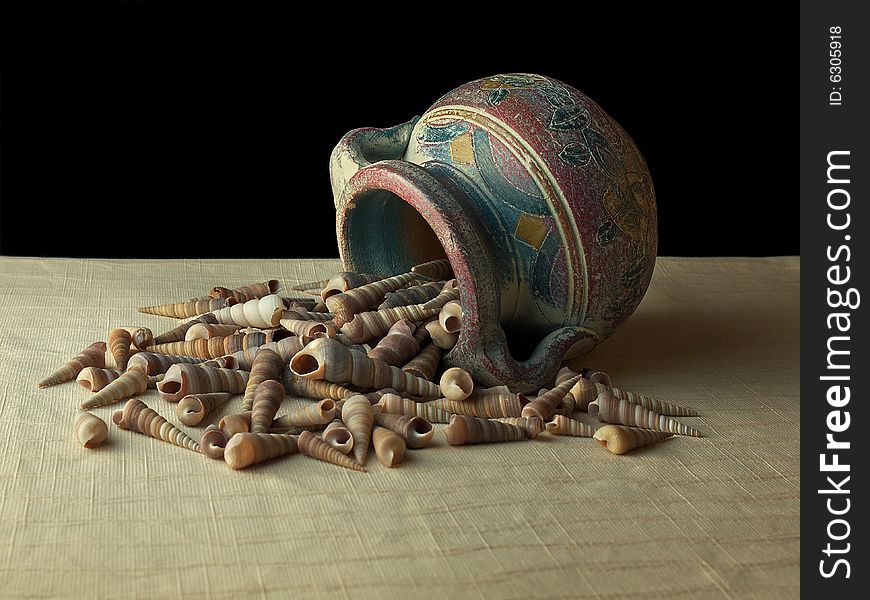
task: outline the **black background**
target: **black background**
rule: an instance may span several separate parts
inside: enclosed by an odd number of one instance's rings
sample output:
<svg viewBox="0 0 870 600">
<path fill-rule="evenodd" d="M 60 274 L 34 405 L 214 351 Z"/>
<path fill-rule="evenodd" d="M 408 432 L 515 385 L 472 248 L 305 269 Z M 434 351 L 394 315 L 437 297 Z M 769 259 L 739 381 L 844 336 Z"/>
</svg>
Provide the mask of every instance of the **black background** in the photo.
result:
<svg viewBox="0 0 870 600">
<path fill-rule="evenodd" d="M 2 180 L 0 250 L 3 254 L 71 256 L 257 256 L 302 257 L 337 256 L 328 168 L 329 151 L 346 131 L 360 126 L 390 126 L 422 112 L 444 92 L 469 80 L 502 72 L 535 72 L 556 77 L 586 93 L 621 123 L 645 155 L 657 190 L 661 255 L 774 255 L 799 253 L 797 190 L 798 109 L 797 6 L 787 11 L 765 2 L 723 7 L 672 3 L 472 5 L 428 2 L 392 7 L 357 2 L 355 9 L 324 2 L 303 8 L 286 3 L 217 5 L 143 2 L 2 3 L 1 23 Z"/>
</svg>

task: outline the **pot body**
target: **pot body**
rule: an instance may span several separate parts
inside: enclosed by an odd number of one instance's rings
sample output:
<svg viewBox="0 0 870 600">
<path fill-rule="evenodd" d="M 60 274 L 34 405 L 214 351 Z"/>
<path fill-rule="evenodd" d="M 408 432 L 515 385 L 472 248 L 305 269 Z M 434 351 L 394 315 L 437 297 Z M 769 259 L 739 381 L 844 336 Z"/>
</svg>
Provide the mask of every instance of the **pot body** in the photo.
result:
<svg viewBox="0 0 870 600">
<path fill-rule="evenodd" d="M 447 363 L 465 367 L 484 385 L 504 384 L 527 392 L 550 384 L 562 358 L 587 351 L 610 335 L 636 308 L 647 289 L 655 263 L 657 240 L 655 195 L 649 172 L 636 146 L 618 124 L 585 95 L 558 80 L 530 74 L 506 74 L 470 82 L 441 97 L 422 117 L 390 129 L 359 129 L 347 134 L 333 152 L 330 167 L 337 212 L 339 249 L 346 269 L 395 275 L 422 261 L 447 256 L 459 281 L 466 320 L 457 345 L 445 358 Z"/>
</svg>

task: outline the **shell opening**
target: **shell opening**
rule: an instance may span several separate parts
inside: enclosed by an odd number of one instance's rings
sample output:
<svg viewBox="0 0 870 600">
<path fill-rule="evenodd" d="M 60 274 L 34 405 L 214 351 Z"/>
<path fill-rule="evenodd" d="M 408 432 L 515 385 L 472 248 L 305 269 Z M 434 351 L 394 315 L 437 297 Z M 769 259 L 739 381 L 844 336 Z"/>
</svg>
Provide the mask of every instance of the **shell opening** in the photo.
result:
<svg viewBox="0 0 870 600">
<path fill-rule="evenodd" d="M 461 328 L 461 318 L 454 316 L 448 316 L 444 322 L 444 329 L 449 333 L 457 333 Z"/>
<path fill-rule="evenodd" d="M 309 354 L 298 353 L 290 360 L 290 367 L 293 373 L 300 375 L 306 375 L 317 371 L 320 365 L 316 357 Z"/>
<path fill-rule="evenodd" d="M 418 434 L 423 435 L 427 434 L 433 430 L 433 427 L 431 423 L 423 419 L 413 420 L 413 431 Z"/>
<path fill-rule="evenodd" d="M 173 381 L 165 381 L 164 379 L 160 388 L 160 392 L 164 394 L 175 394 L 179 392 L 181 388 L 181 383 Z"/>
<path fill-rule="evenodd" d="M 275 330 L 272 334 L 272 341 L 277 342 L 283 339 L 293 336 L 292 332 L 284 330 Z"/>
</svg>

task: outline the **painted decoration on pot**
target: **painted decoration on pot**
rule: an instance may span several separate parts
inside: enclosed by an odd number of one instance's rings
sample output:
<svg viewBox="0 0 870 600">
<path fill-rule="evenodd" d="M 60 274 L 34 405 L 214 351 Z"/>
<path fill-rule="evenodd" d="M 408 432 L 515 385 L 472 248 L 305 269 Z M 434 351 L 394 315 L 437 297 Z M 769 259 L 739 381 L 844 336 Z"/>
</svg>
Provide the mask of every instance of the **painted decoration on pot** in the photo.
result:
<svg viewBox="0 0 870 600">
<path fill-rule="evenodd" d="M 505 74 L 470 82 L 443 96 L 419 118 L 389 129 L 364 128 L 347 133 L 332 153 L 330 171 L 337 213 L 337 232 L 341 256 L 346 270 L 390 274 L 405 272 L 411 265 L 447 256 L 457 277 L 465 316 L 457 344 L 445 357 L 446 363 L 464 366 L 484 386 L 505 384 L 522 392 L 550 384 L 562 358 L 586 352 L 611 334 L 638 306 L 649 284 L 655 262 L 657 239 L 655 194 L 649 172 L 637 148 L 621 127 L 587 96 L 555 79 L 529 74 Z"/>
</svg>

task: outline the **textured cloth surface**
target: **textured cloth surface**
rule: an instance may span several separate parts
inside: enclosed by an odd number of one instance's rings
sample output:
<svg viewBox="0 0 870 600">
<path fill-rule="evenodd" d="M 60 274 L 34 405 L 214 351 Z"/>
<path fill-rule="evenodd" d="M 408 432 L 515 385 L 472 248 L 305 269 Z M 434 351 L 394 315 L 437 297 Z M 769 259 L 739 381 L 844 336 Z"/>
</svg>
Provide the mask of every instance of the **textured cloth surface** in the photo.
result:
<svg viewBox="0 0 870 600">
<path fill-rule="evenodd" d="M 431 448 L 409 452 L 400 468 L 386 470 L 371 456 L 367 475 L 294 455 L 235 473 L 222 463 L 110 425 L 108 442 L 95 451 L 79 447 L 72 435 L 75 408 L 89 394 L 73 382 L 38 391 L 36 382 L 116 325 L 146 325 L 157 334 L 175 325 L 171 319 L 136 313 L 135 307 L 188 299 L 219 285 L 231 287 L 275 277 L 285 284 L 320 279 L 340 268 L 338 260 L 72 260 L 0 258 L 0 598 L 224 598 L 349 597 L 628 598 L 643 594 L 673 598 L 797 597 L 799 590 L 799 259 L 659 259 L 651 287 L 638 311 L 606 343 L 574 364 L 605 369 L 619 387 L 698 409 L 702 417 L 680 419 L 703 430 L 704 438 L 678 437 L 624 456 L 612 456 L 590 439 L 541 437 L 533 442 L 449 448 L 440 427 Z M 141 399 L 176 424 L 173 406 L 151 390 Z M 205 421 L 212 422 L 242 404 L 239 396 Z M 93 411 L 108 422 L 118 404 Z M 201 428 L 182 428 L 198 439 Z"/>
</svg>

